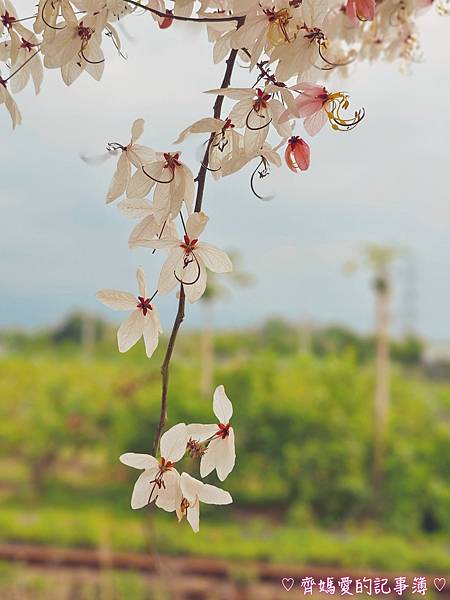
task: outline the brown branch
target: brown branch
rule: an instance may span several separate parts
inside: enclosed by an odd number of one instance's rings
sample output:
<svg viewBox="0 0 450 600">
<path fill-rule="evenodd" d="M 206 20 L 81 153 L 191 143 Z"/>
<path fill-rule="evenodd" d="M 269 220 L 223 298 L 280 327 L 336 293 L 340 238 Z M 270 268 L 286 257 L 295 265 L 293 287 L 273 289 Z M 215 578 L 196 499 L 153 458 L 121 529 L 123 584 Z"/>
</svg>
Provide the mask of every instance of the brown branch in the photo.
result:
<svg viewBox="0 0 450 600">
<path fill-rule="evenodd" d="M 167 18 L 168 17 L 174 20 L 189 22 L 204 23 L 219 22 L 217 23 L 226 22 L 239 22 L 243 17 L 236 16 L 222 17 L 202 17 L 194 18 L 175 15 L 170 12 L 165 13 L 151 7 L 143 5 L 139 2 L 135 0 L 125 0 L 129 3 L 135 6 L 143 9 L 154 14 L 163 18 Z"/>
<path fill-rule="evenodd" d="M 162 382 L 161 409 L 159 422 L 155 433 L 152 452 L 154 457 L 157 453 L 163 429 L 165 425 L 167 417 L 167 401 L 170 363 L 179 329 L 183 321 L 185 314 L 185 294 L 183 285 L 181 285 L 177 314 L 173 326 L 169 340 L 164 360 L 161 368 Z M 211 133 L 206 151 L 197 176 L 195 180 L 197 183 L 197 191 L 195 208 L 195 212 L 200 212 L 202 206 L 206 175 L 209 159 L 209 149 L 215 134 Z M 233 49 L 230 54 L 226 62 L 227 66 L 221 86 L 221 88 L 225 88 L 229 87 L 238 51 Z M 224 95 L 217 95 L 213 108 L 214 118 L 220 118 L 224 99 Z M 238 23 L 239 28 L 245 19 L 241 18 Z"/>
<path fill-rule="evenodd" d="M 185 315 L 185 294 L 183 285 L 180 285 L 180 291 L 178 309 L 169 340 L 161 370 L 162 380 L 161 406 L 160 417 L 153 442 L 152 455 L 156 456 L 162 432 L 166 422 L 167 414 L 167 402 L 169 375 L 169 368 L 178 332 Z"/>
<path fill-rule="evenodd" d="M 264 66 L 269 62 L 267 61 L 261 61 L 256 63 L 255 67 L 256 66 L 260 72 L 260 76 L 257 83 L 262 79 L 265 78 L 273 84 L 278 87 L 286 87 L 286 84 L 278 81 L 272 73 L 270 73 L 269 69 Z M 251 60 L 251 54 L 246 48 L 242 48 L 242 52 Z"/>
<path fill-rule="evenodd" d="M 201 167 L 195 180 L 198 183 L 195 207 L 195 212 L 200 212 L 202 207 L 203 198 L 206 175 L 208 168 L 210 147 L 214 140 L 216 133 L 212 132 L 208 141 Z M 222 89 L 229 87 L 233 70 L 238 52 L 238 50 L 232 49 L 226 62 L 227 66 L 221 86 Z M 224 99 L 224 95 L 218 95 L 216 98 L 213 109 L 214 118 L 220 119 Z M 238 26 L 239 27 L 242 22 L 240 22 Z"/>
</svg>

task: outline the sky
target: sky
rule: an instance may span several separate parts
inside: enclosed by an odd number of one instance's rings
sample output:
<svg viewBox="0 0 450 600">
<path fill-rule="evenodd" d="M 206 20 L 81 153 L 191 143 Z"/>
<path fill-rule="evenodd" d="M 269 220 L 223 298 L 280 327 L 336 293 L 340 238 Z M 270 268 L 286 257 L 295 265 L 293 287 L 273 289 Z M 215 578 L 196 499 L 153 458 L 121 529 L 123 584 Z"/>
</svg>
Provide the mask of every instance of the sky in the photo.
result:
<svg viewBox="0 0 450 600">
<path fill-rule="evenodd" d="M 349 91 L 353 108 L 365 107 L 367 115 L 361 125 L 348 134 L 324 130 L 311 141 L 311 168 L 307 173 L 293 174 L 286 168 L 274 169 L 263 190 L 276 193 L 271 202 L 260 202 L 249 190 L 249 169 L 217 183 L 208 178 L 203 208 L 210 218 L 203 240 L 240 253 L 242 268 L 253 275 L 253 284 L 244 289 L 235 289 L 216 307 L 215 322 L 220 327 L 252 326 L 273 315 L 300 322 L 339 323 L 369 332 L 373 325 L 373 302 L 367 271 L 360 267 L 351 278 L 343 273 L 345 262 L 356 258 L 364 242 L 393 243 L 409 248 L 409 255 L 395 267 L 394 331 L 399 332 L 408 324 L 431 339 L 450 339 L 450 241 L 449 237 L 450 209 L 448 186 L 449 152 L 448 148 L 450 83 L 448 20 L 431 12 L 420 20 L 425 61 L 413 65 L 410 74 L 402 74 L 397 64 L 357 65 L 347 81 L 333 80 L 333 88 Z M 29 88 L 17 96 L 24 123 L 13 133 L 6 111 L 0 106 L 1 146 L 0 205 L 2 213 L 0 241 L 0 327 L 40 327 L 56 323 L 73 310 L 83 309 L 110 318 L 115 317 L 96 302 L 95 293 L 103 287 L 135 291 L 135 267 L 144 266 L 148 280 L 155 283 L 164 257 L 144 249 L 128 250 L 127 239 L 134 224 L 113 205 L 105 206 L 105 195 L 116 164 L 114 158 L 95 168 L 80 161 L 80 154 L 102 154 L 108 141 L 128 142 L 131 123 L 140 116 L 146 120 L 146 130 L 141 142 L 160 151 L 173 151 L 177 134 L 196 119 L 211 115 L 212 97 L 201 92 L 219 85 L 224 65 L 214 66 L 203 27 L 181 24 L 160 32 L 147 17 L 128 17 L 123 41 L 129 59 L 123 60 L 111 52 L 100 84 L 85 74 L 68 89 L 57 71 L 46 71 L 43 89 L 37 98 Z M 197 171 L 202 137 L 195 137 L 182 146 L 182 157 L 193 170 Z M 176 308 L 176 298 L 165 295 L 158 302 L 164 329 L 169 330 Z M 195 327 L 202 321 L 201 306 L 188 306 L 186 324 Z M 253 79 L 245 69 L 237 69 L 234 85 L 252 85 Z"/>
</svg>

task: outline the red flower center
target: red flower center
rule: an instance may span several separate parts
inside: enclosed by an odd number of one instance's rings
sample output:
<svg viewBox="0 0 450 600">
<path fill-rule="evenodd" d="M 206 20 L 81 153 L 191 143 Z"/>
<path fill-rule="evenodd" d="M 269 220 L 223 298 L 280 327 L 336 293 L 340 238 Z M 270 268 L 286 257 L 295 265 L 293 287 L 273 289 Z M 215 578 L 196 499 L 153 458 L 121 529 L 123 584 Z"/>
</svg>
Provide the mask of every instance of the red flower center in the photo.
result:
<svg viewBox="0 0 450 600">
<path fill-rule="evenodd" d="M 232 123 L 231 119 L 227 119 L 223 127 L 223 130 L 227 130 L 228 129 L 233 128 L 236 126 Z"/>
<path fill-rule="evenodd" d="M 262 90 L 258 88 L 256 91 L 257 93 L 257 97 L 253 105 L 255 112 L 260 112 L 258 111 L 262 108 L 266 108 L 267 106 L 267 101 L 271 98 L 270 94 L 265 94 Z"/>
<path fill-rule="evenodd" d="M 145 298 L 141 296 L 138 296 L 139 303 L 137 304 L 137 308 L 141 309 L 143 313 L 145 317 L 147 313 L 149 310 L 152 310 L 152 306 L 149 298 Z"/>
<path fill-rule="evenodd" d="M 300 28 L 306 31 L 304 35 L 305 38 L 310 40 L 310 42 L 316 41 L 320 44 L 324 42 L 325 40 L 325 35 L 320 28 L 315 27 L 311 28 L 309 28 L 305 25 L 304 25 Z"/>
<path fill-rule="evenodd" d="M 220 438 L 225 439 L 229 436 L 230 424 L 225 424 L 219 423 L 218 426 L 218 431 L 216 435 Z"/>
<path fill-rule="evenodd" d="M 190 254 L 195 248 L 196 245 L 199 239 L 195 239 L 191 240 L 190 239 L 186 233 L 184 236 L 184 243 L 179 246 L 184 250 L 185 254 Z"/>
<path fill-rule="evenodd" d="M 160 472 L 163 473 L 172 469 L 173 467 L 173 463 L 169 461 L 166 461 L 165 458 L 161 457 L 160 464 Z"/>
<path fill-rule="evenodd" d="M 83 26 L 83 21 L 81 21 L 78 27 L 78 36 L 81 38 L 83 42 L 88 42 L 92 36 L 94 32 L 93 28 Z"/>
<path fill-rule="evenodd" d="M 21 45 L 20 47 L 29 50 L 27 51 L 31 51 L 33 47 L 34 46 L 36 46 L 30 42 L 26 40 L 22 37 L 21 39 L 22 39 Z"/>
<path fill-rule="evenodd" d="M 170 168 L 171 171 L 174 171 L 176 167 L 181 166 L 181 164 L 178 159 L 179 159 L 179 153 L 172 154 L 168 153 L 164 153 L 164 158 L 166 161 L 164 168 Z"/>
<path fill-rule="evenodd" d="M 10 15 L 8 11 L 5 11 L 4 15 L 1 16 L 1 20 L 3 24 L 7 29 L 11 29 L 12 26 L 16 20 L 12 15 Z"/>
</svg>

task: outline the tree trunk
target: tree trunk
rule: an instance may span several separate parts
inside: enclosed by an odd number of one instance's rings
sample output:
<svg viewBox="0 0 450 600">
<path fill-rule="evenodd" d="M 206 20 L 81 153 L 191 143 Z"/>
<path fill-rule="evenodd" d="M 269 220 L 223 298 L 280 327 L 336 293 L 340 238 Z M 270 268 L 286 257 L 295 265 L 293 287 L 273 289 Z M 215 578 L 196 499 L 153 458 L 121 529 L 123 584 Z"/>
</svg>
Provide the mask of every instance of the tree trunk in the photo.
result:
<svg viewBox="0 0 450 600">
<path fill-rule="evenodd" d="M 374 490 L 378 492 L 382 484 L 382 478 L 385 444 L 388 421 L 388 416 L 390 400 L 390 368 L 389 345 L 389 321 L 390 295 L 389 286 L 387 283 L 376 290 L 376 376 L 374 406 L 374 429 L 373 470 L 373 478 Z"/>
</svg>

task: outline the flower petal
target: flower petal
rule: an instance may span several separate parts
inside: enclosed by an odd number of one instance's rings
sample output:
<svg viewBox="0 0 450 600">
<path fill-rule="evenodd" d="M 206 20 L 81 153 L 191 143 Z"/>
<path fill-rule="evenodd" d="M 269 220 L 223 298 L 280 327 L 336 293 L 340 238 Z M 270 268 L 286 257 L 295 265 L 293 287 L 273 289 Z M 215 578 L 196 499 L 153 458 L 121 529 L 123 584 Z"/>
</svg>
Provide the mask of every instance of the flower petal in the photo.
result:
<svg viewBox="0 0 450 600">
<path fill-rule="evenodd" d="M 141 136 L 144 130 L 145 121 L 141 118 L 140 118 L 136 120 L 135 120 L 132 126 L 131 133 L 131 141 L 133 145 Z"/>
<path fill-rule="evenodd" d="M 203 502 L 208 504 L 221 505 L 225 505 L 229 504 L 233 502 L 231 495 L 226 491 L 212 485 L 204 484 L 201 489 L 198 496 L 199 500 Z"/>
<path fill-rule="evenodd" d="M 157 460 L 151 455 L 138 453 L 128 452 L 129 453 L 122 454 L 119 459 L 123 464 L 137 469 L 145 469 L 158 468 L 159 464 Z"/>
<path fill-rule="evenodd" d="M 177 500 L 179 496 L 180 480 L 180 474 L 174 469 L 163 474 L 163 480 L 164 486 L 159 491 L 155 502 L 156 506 L 168 512 L 175 512 L 177 505 Z"/>
<path fill-rule="evenodd" d="M 147 296 L 147 291 L 146 286 L 145 277 L 143 269 L 139 267 L 136 272 L 136 276 L 138 284 L 139 293 L 142 297 L 146 298 Z"/>
<path fill-rule="evenodd" d="M 212 245 L 204 242 L 199 242 L 196 248 L 195 252 L 198 258 L 200 258 L 206 267 L 212 271 L 218 273 L 222 273 L 231 272 L 233 268 L 231 261 L 226 253 Z"/>
<path fill-rule="evenodd" d="M 189 217 L 186 223 L 186 228 L 187 234 L 190 240 L 198 239 L 205 227 L 209 219 L 209 217 L 203 212 L 193 212 Z"/>
<path fill-rule="evenodd" d="M 214 393 L 213 400 L 213 410 L 220 423 L 224 424 L 228 424 L 232 416 L 233 412 L 233 407 L 231 402 L 225 393 L 225 389 L 223 385 L 219 385 L 216 389 Z"/>
<path fill-rule="evenodd" d="M 198 499 L 197 499 L 194 504 L 188 508 L 186 516 L 187 520 L 191 526 L 193 531 L 196 533 L 199 531 L 200 506 Z"/>
<path fill-rule="evenodd" d="M 221 439 L 216 438 L 209 443 L 206 453 L 202 456 L 200 464 L 200 474 L 203 479 L 210 474 L 216 467 L 216 463 L 217 457 L 220 452 L 220 445 Z"/>
<path fill-rule="evenodd" d="M 144 471 L 137 480 L 134 486 L 131 501 L 131 509 L 140 509 L 147 505 L 149 502 L 152 491 L 152 482 L 157 474 L 157 469 L 150 469 Z M 152 499 L 154 499 L 155 495 L 154 493 Z"/>
<path fill-rule="evenodd" d="M 126 352 L 139 341 L 142 336 L 143 331 L 144 319 L 143 314 L 141 310 L 135 310 L 130 315 L 121 325 L 117 333 L 119 352 Z"/>
<path fill-rule="evenodd" d="M 130 165 L 127 157 L 126 152 L 122 152 L 117 163 L 117 167 L 108 191 L 106 200 L 108 204 L 121 196 L 126 190 L 130 177 Z"/>
<path fill-rule="evenodd" d="M 187 429 L 185 423 L 179 423 L 171 428 L 162 435 L 160 443 L 160 450 L 161 456 L 167 461 L 176 462 L 184 456 L 188 439 L 187 434 Z"/>
<path fill-rule="evenodd" d="M 116 290 L 107 289 L 100 291 L 95 295 L 97 299 L 109 308 L 113 310 L 132 310 L 136 309 L 137 305 L 137 298 L 130 293 Z"/>
<path fill-rule="evenodd" d="M 218 426 L 215 424 L 191 424 L 187 426 L 188 438 L 196 441 L 201 442 L 205 441 L 213 436 L 218 430 Z"/>
<path fill-rule="evenodd" d="M 174 275 L 179 263 L 183 261 L 184 251 L 179 247 L 173 248 L 163 265 L 161 271 L 158 283 L 158 290 L 161 295 L 165 294 L 171 291 L 178 283 L 178 282 Z"/>
<path fill-rule="evenodd" d="M 200 492 L 204 485 L 201 481 L 197 480 L 187 473 L 183 472 L 180 479 L 180 485 L 183 497 L 192 502 L 198 497 Z"/>
<path fill-rule="evenodd" d="M 221 452 L 217 454 L 216 463 L 216 469 L 218 477 L 221 481 L 224 481 L 234 468 L 235 462 L 235 447 L 234 432 L 232 428 L 230 428 L 228 437 L 224 440 L 220 440 L 222 443 L 220 448 Z"/>
<path fill-rule="evenodd" d="M 151 358 L 158 344 L 159 338 L 159 333 L 162 332 L 158 311 L 154 305 L 144 318 L 143 337 L 146 350 L 146 354 L 148 358 Z"/>
</svg>

